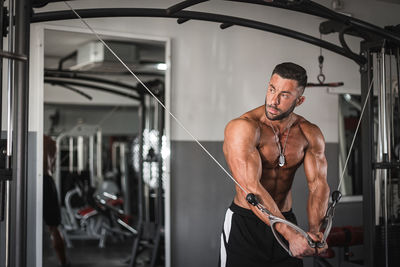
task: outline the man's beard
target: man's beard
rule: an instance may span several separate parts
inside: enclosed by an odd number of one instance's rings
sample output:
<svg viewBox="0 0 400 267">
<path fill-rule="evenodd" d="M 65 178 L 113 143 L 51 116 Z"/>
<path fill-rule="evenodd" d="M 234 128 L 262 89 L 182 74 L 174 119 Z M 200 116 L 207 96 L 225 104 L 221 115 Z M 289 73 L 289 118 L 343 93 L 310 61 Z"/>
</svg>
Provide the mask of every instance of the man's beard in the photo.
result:
<svg viewBox="0 0 400 267">
<path fill-rule="evenodd" d="M 276 108 L 272 106 L 268 106 L 265 102 L 265 113 L 268 119 L 272 121 L 282 120 L 283 119 L 287 117 L 292 113 L 296 106 L 296 101 L 294 101 L 291 107 L 286 111 L 280 114 L 273 117 L 270 117 L 267 111 L 267 108 Z"/>
</svg>

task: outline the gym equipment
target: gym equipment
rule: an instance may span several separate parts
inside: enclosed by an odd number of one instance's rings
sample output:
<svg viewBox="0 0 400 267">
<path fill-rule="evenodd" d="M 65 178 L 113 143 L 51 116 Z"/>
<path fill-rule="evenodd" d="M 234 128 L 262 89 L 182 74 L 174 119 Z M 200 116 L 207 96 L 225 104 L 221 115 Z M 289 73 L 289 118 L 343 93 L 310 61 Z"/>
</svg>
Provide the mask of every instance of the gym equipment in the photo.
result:
<svg viewBox="0 0 400 267">
<path fill-rule="evenodd" d="M 320 46 L 320 55 L 318 56 L 319 70 L 320 70 L 318 75 L 317 76 L 318 83 L 307 83 L 307 85 L 306 87 L 339 87 L 344 85 L 344 83 L 343 82 L 339 82 L 325 83 L 325 80 L 326 78 L 323 72 L 323 68 L 324 58 L 322 54 L 322 49 Z M 320 36 L 320 39 L 322 39 L 322 33 Z"/>
<path fill-rule="evenodd" d="M 157 104 L 153 98 L 145 96 L 141 110 L 141 125 L 139 137 L 133 144 L 133 165 L 139 177 L 138 190 L 138 233 L 134 241 L 132 249 L 132 254 L 129 260 L 129 267 L 136 266 L 138 255 L 146 250 L 150 250 L 150 254 L 149 265 L 153 267 L 158 263 L 164 261 L 161 248 L 163 243 L 164 233 L 164 213 L 163 209 L 164 203 L 164 198 L 163 177 L 165 166 L 165 162 L 162 155 L 164 144 L 163 140 L 164 118 L 164 110 Z M 160 98 L 162 102 L 164 98 Z"/>
<path fill-rule="evenodd" d="M 233 17 L 197 12 L 181 11 L 182 7 L 188 7 L 199 2 L 197 1 L 185 1 L 186 4 L 173 10 L 172 7 L 166 10 L 132 10 L 123 9 L 117 10 L 107 9 L 104 14 L 99 9 L 90 16 L 115 13 L 114 16 L 120 16 L 124 15 L 174 17 L 181 20 L 199 19 L 219 22 L 226 26 L 240 25 L 275 32 L 313 44 L 318 45 L 352 59 L 361 66 L 361 74 L 362 94 L 364 99 L 371 79 L 372 55 L 377 43 L 385 39 L 397 48 L 400 41 L 400 35 L 388 29 L 383 29 L 360 20 L 342 15 L 312 1 L 248 1 L 243 2 L 287 9 L 327 18 L 344 25 L 347 33 L 352 28 L 356 30 L 366 42 L 361 43 L 360 55 L 355 54 L 348 50 L 326 42 L 321 42 L 316 38 L 275 26 Z M 371 207 L 375 206 L 373 189 L 374 185 L 373 181 L 372 170 L 376 168 L 392 169 L 397 167 L 396 162 L 390 161 L 373 162 L 372 152 L 373 136 L 370 123 L 372 116 L 372 101 L 368 100 L 366 116 L 363 122 L 362 140 L 363 146 L 362 156 L 364 169 L 363 177 L 365 177 L 363 202 L 365 222 L 365 253 L 367 266 L 374 266 L 375 214 L 371 214 Z M 16 206 L 17 212 L 17 218 L 12 218 L 12 224 L 16 224 L 16 234 L 12 233 L 17 245 L 6 246 L 12 249 L 22 247 L 26 239 L 24 235 L 24 229 L 26 222 L 23 215 L 26 210 L 24 198 L 17 192 L 25 192 L 25 186 L 23 182 L 26 177 L 24 168 L 26 159 L 25 146 L 27 121 L 26 96 L 24 90 L 19 92 L 20 87 L 15 95 L 20 97 L 16 103 L 21 106 L 15 114 L 19 124 L 14 129 L 15 136 L 20 137 L 15 139 L 17 148 L 15 155 L 18 159 L 18 172 L 13 175 L 17 183 L 18 188 L 14 196 L 18 201 Z M 15 42 L 17 47 L 17 53 L 27 53 L 26 44 L 29 22 L 31 11 L 29 7 L 30 1 L 17 1 L 16 16 L 16 35 L 19 39 Z M 52 17 L 42 13 L 32 15 L 31 22 L 60 19 L 74 18 L 75 15 L 68 11 L 63 13 L 54 13 Z M 11 259 L 16 262 L 17 267 L 25 265 L 26 250 L 18 250 L 11 253 Z M 16 73 L 16 81 L 22 81 L 17 87 L 27 82 L 28 73 L 24 65 L 21 71 Z M 38 7 L 46 5 L 49 1 L 42 1 L 38 0 L 33 2 Z M 342 36 L 345 31 L 341 31 Z"/>
<path fill-rule="evenodd" d="M 55 175 L 55 181 L 59 194 L 63 197 L 63 190 L 61 186 L 62 179 L 61 175 L 63 170 L 73 174 L 75 172 L 80 173 L 85 170 L 87 165 L 90 176 L 90 184 L 93 188 L 102 183 L 103 179 L 102 170 L 102 133 L 100 127 L 96 125 L 92 125 L 78 124 L 70 130 L 60 134 L 56 139 L 57 154 L 56 158 Z M 68 157 L 68 168 L 62 165 L 62 161 Z M 63 151 L 65 151 L 69 154 L 64 155 Z"/>
<path fill-rule="evenodd" d="M 28 64 L 29 42 L 24 42 L 25 38 L 28 33 L 30 7 L 21 1 L 8 0 L 8 7 L 4 7 L 4 0 L 0 0 L 0 37 L 8 36 L 8 51 L 3 51 L 3 37 L 0 43 L 0 63 L 3 67 L 3 58 L 8 58 L 8 72 L 5 76 L 7 80 L 7 136 L 6 147 L 2 140 L 1 160 L 2 159 L 0 175 L 0 223 L 4 223 L 3 228 L 2 235 L 4 242 L 3 256 L 0 263 L 6 267 L 13 266 L 25 266 L 27 250 L 25 245 L 27 238 L 27 219 L 26 215 L 27 205 L 27 156 L 28 122 L 28 111 L 27 107 L 29 91 L 27 90 L 29 81 L 28 77 L 29 75 Z M 0 123 L 2 120 L 2 111 L 0 111 Z M 3 84 L 3 79 L 0 77 L 0 83 Z"/>
<path fill-rule="evenodd" d="M 201 144 L 184 126 L 165 106 L 141 81 L 113 51 L 99 36 L 90 26 L 66 1 L 65 3 L 75 15 L 77 17 L 85 24 L 98 39 L 126 68 L 146 89 L 154 98 L 175 120 L 192 138 L 215 162 L 236 184 L 241 190 L 246 193 L 248 202 L 256 207 L 261 211 L 267 214 L 272 219 L 270 212 L 258 202 L 255 196 L 245 190 L 221 165 Z M 334 210 L 335 207 L 341 196 L 340 192 L 337 190 L 333 192 L 332 197 L 333 202 L 331 204 L 328 209 L 324 219 L 324 224 L 331 226 Z M 330 229 L 330 227 L 325 230 L 324 239 L 320 242 L 315 242 L 303 231 L 298 231 L 308 239 L 310 247 L 323 247 Z M 372 30 L 376 34 L 385 36 L 393 41 L 399 43 L 400 37 L 385 33 L 376 28 Z M 346 52 L 354 55 L 345 42 L 343 36 L 344 30 L 340 35 L 340 40 Z M 372 82 L 371 80 L 367 95 L 365 99 L 363 111 L 369 100 L 369 97 L 372 86 Z M 297 231 L 302 229 L 294 227 L 287 221 L 287 225 Z M 339 184 L 339 190 L 343 178 L 343 172 Z M 196 2 L 190 1 L 189 6 L 198 3 Z M 357 61 L 360 65 L 364 64 L 364 60 L 360 61 Z M 179 10 L 187 6 L 184 5 L 176 9 Z M 286 220 L 281 219 L 280 223 L 286 223 Z M 346 22 L 351 24 L 351 19 L 347 19 Z M 289 248 L 283 246 L 288 252 L 290 254 Z M 316 5 L 310 1 L 315 7 L 321 7 Z M 218 15 L 213 14 L 215 20 Z M 337 15 L 336 19 L 340 19 L 341 17 Z M 172 14 L 171 10 L 169 10 L 168 14 Z M 366 25 L 361 24 L 362 28 Z M 353 139 L 353 145 L 354 143 L 354 137 Z M 285 245 L 281 242 L 282 245 Z"/>
<path fill-rule="evenodd" d="M 81 175 L 74 174 L 70 179 L 74 179 L 75 187 L 67 192 L 65 199 L 65 207 L 62 214 L 62 228 L 66 242 L 67 247 L 73 247 L 71 240 L 99 240 L 98 246 L 104 249 L 106 242 L 106 238 L 110 236 L 116 238 L 130 237 L 138 232 L 129 225 L 129 216 L 125 215 L 121 208 L 123 204 L 123 200 L 117 197 L 118 189 L 114 182 L 110 181 L 104 181 L 101 190 L 96 191 L 86 182 L 90 179 L 86 179 Z M 73 202 L 78 203 L 77 207 L 73 207 Z M 77 202 L 76 196 L 79 197 Z"/>
</svg>

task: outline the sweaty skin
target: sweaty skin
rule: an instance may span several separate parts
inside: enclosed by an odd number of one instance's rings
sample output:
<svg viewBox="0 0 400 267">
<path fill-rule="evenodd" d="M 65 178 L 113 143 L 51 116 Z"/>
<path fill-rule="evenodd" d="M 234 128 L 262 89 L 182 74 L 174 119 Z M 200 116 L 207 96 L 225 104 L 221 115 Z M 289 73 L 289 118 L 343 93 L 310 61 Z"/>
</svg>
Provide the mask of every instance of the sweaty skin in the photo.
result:
<svg viewBox="0 0 400 267">
<path fill-rule="evenodd" d="M 325 144 L 323 136 L 319 128 L 302 117 L 292 112 L 294 108 L 304 102 L 304 97 L 295 80 L 285 79 L 275 73 L 271 78 L 267 91 L 265 105 L 256 108 L 229 122 L 225 130 L 225 136 L 223 148 L 226 160 L 234 177 L 247 191 L 255 194 L 260 202 L 274 215 L 284 219 L 282 212 L 289 211 L 292 206 L 291 188 L 296 171 L 303 162 L 309 190 L 307 210 L 309 223 L 309 235 L 316 241 L 321 240 L 320 226 L 328 205 L 329 189 L 326 179 L 327 169 L 327 162 L 324 154 Z M 305 238 L 285 224 L 277 223 L 275 227 L 289 243 L 289 247 L 294 257 L 301 257 L 315 255 L 316 250 L 309 247 Z M 267 216 L 246 201 L 246 194 L 236 185 L 236 195 L 233 202 L 244 208 L 251 209 L 261 220 L 270 225 Z M 288 132 L 287 128 L 288 124 L 292 124 L 288 137 L 285 152 L 286 163 L 283 167 L 279 167 L 278 162 L 279 152 L 271 125 L 276 130 L 282 149 Z M 318 249 L 318 253 L 325 251 L 327 247 Z"/>
</svg>

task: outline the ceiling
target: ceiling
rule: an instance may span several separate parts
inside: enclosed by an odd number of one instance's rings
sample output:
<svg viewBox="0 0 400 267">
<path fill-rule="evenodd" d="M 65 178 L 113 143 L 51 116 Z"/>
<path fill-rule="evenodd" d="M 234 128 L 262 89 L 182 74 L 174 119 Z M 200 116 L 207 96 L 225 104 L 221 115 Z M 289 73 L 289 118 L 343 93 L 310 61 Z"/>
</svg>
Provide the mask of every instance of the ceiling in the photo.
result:
<svg viewBox="0 0 400 267">
<path fill-rule="evenodd" d="M 98 40 L 93 34 L 60 30 L 54 30 L 46 29 L 44 37 L 44 63 L 45 69 L 58 69 L 59 60 L 72 53 L 89 42 Z M 140 61 L 133 70 L 142 82 L 156 80 L 164 80 L 165 71 L 161 71 L 154 68 L 156 62 L 160 63 L 165 61 L 165 43 L 150 40 L 132 39 L 118 37 L 100 36 L 106 41 L 121 41 L 134 43 L 138 50 Z M 45 85 L 45 103 L 65 103 L 111 105 L 115 104 L 132 103 L 132 101 L 121 96 L 106 93 L 79 86 L 72 86 L 75 88 L 93 97 L 93 100 L 88 100 L 78 94 L 56 85 L 47 83 Z M 91 76 L 102 78 L 125 83 L 134 86 L 138 82 L 121 64 L 120 73 L 102 73 L 90 72 Z M 68 67 L 68 64 L 63 65 Z"/>
</svg>

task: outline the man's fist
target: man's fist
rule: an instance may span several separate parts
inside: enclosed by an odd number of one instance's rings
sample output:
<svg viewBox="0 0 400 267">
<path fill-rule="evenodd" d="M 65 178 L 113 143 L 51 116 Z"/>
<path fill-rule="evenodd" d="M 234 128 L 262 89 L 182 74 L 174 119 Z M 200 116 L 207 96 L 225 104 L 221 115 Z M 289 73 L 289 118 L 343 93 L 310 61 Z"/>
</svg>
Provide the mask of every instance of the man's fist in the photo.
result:
<svg viewBox="0 0 400 267">
<path fill-rule="evenodd" d="M 325 251 L 328 247 L 326 244 L 323 248 L 311 248 L 306 238 L 302 235 L 298 233 L 294 233 L 289 239 L 289 248 L 293 256 L 294 257 L 301 258 L 309 256 L 315 256 Z M 323 234 L 319 232 L 320 233 L 312 233 L 308 232 L 308 234 L 315 242 L 319 242 L 322 240 Z"/>
</svg>

